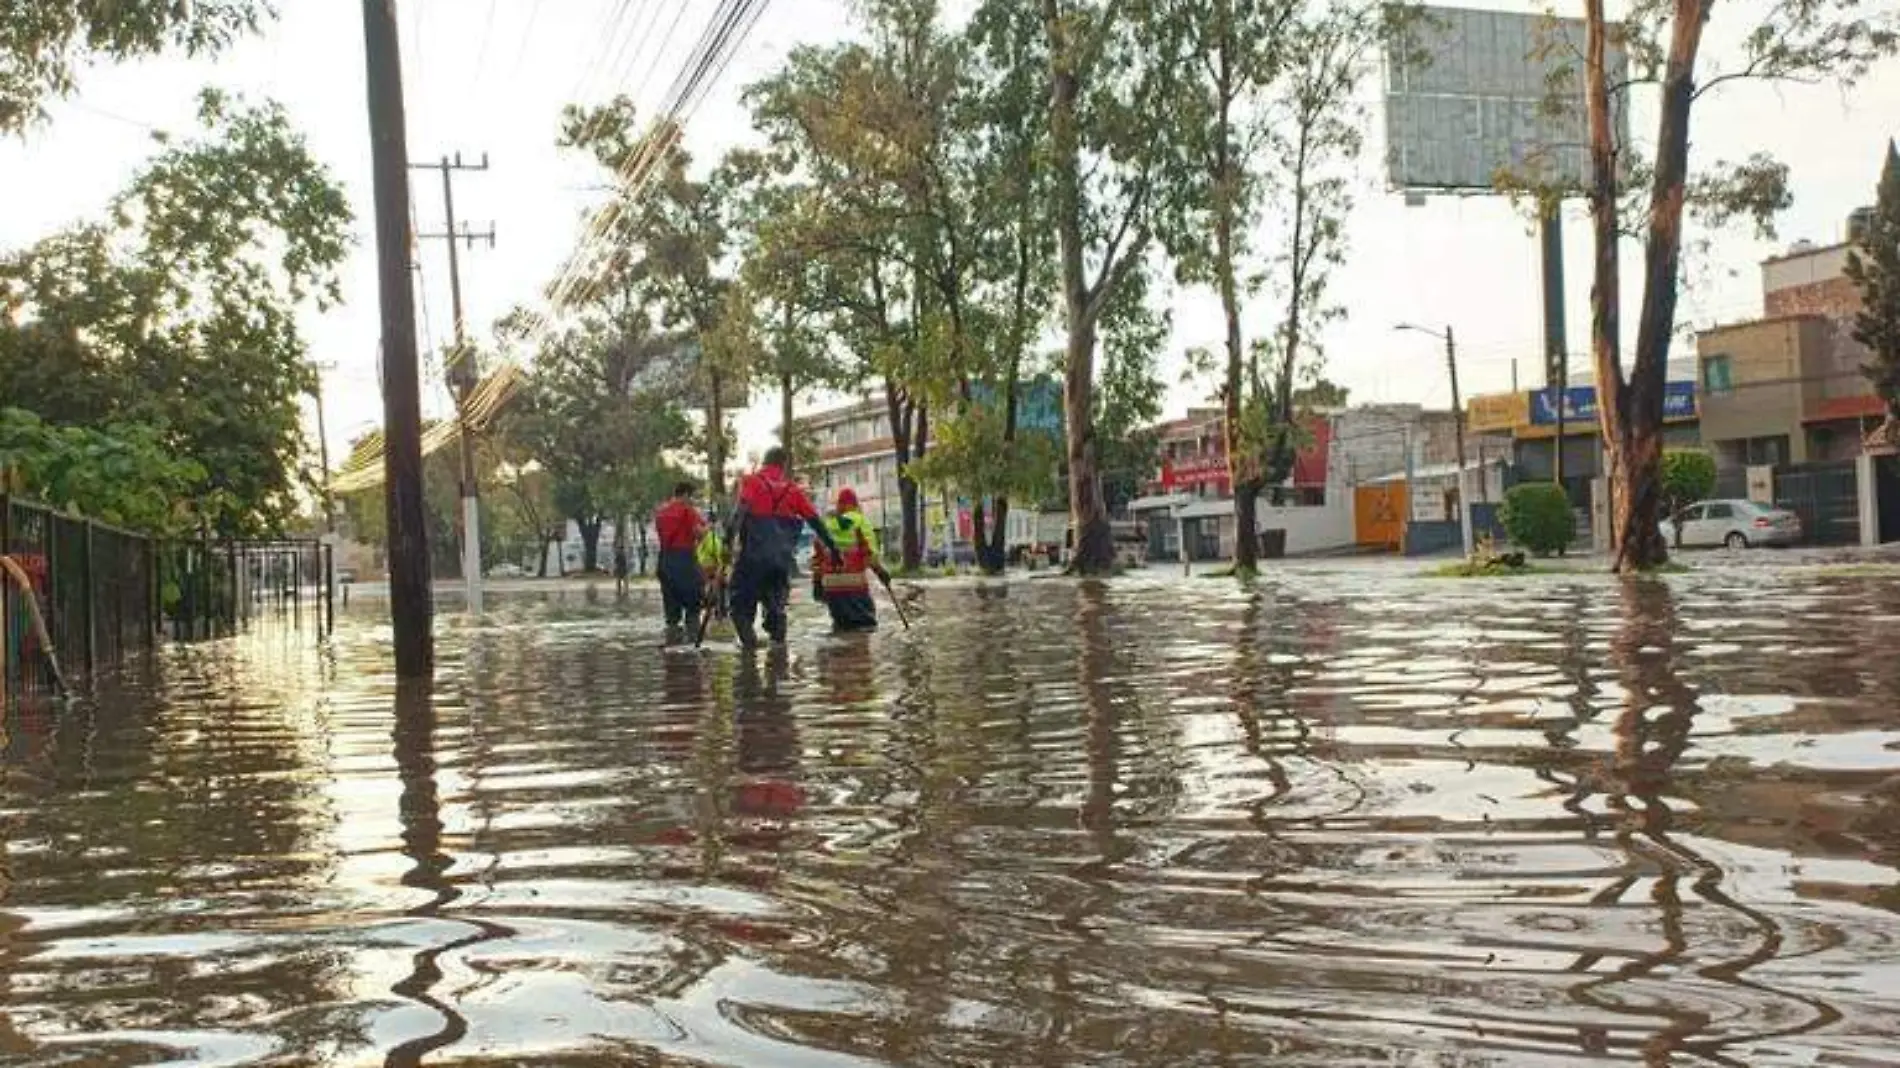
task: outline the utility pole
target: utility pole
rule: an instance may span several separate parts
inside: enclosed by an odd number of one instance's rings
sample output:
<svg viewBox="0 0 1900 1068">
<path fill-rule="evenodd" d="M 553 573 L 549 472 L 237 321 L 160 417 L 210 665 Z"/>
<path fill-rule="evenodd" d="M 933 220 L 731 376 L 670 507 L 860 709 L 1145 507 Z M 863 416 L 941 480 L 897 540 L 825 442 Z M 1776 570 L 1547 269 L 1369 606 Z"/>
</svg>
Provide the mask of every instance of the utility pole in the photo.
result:
<svg viewBox="0 0 1900 1068">
<path fill-rule="evenodd" d="M 479 495 L 472 428 L 468 416 L 468 402 L 479 377 L 467 344 L 459 271 L 458 245 L 465 241 L 472 250 L 477 240 L 486 240 L 491 248 L 495 245 L 495 232 L 492 226 L 484 233 L 472 232 L 465 224 L 458 232 L 453 201 L 453 176 L 456 171 L 486 171 L 490 165 L 485 152 L 479 164 L 465 164 L 458 152 L 453 158 L 444 155 L 437 164 L 410 164 L 414 169 L 440 169 L 446 221 L 445 232 L 420 234 L 419 238 L 446 240 L 448 250 L 454 338 L 453 350 L 443 369 L 456 405 L 461 466 L 460 495 L 462 510 L 462 568 L 468 610 L 477 615 L 482 611 L 482 580 Z"/>
<path fill-rule="evenodd" d="M 427 680 L 433 673 L 432 600 L 422 479 L 420 403 L 415 312 L 410 275 L 409 189 L 401 67 L 394 0 L 363 0 L 368 112 L 371 140 L 378 261 L 385 419 L 385 485 L 390 598 L 397 676 L 406 680 Z"/>
<path fill-rule="evenodd" d="M 1452 404 L 1455 422 L 1457 475 L 1455 479 L 1459 527 L 1464 551 L 1469 557 L 1474 550 L 1469 504 L 1465 496 L 1466 470 L 1466 458 L 1465 437 L 1466 417 L 1459 389 L 1453 328 L 1447 324 L 1444 335 Z"/>
</svg>

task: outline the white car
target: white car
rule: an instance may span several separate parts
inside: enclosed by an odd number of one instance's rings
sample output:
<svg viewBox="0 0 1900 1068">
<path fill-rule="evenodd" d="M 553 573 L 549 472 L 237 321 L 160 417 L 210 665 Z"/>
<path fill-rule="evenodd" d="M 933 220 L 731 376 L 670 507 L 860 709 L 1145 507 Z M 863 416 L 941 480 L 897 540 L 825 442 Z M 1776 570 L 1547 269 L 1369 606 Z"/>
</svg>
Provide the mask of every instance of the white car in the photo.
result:
<svg viewBox="0 0 1900 1068">
<path fill-rule="evenodd" d="M 1662 537 L 1672 546 L 1677 544 L 1677 527 L 1681 528 L 1680 544 L 1685 547 L 1725 546 L 1733 549 L 1769 545 L 1794 545 L 1800 541 L 1803 533 L 1800 519 L 1795 513 L 1746 500 L 1730 499 L 1705 501 L 1684 509 L 1661 524 Z"/>
</svg>

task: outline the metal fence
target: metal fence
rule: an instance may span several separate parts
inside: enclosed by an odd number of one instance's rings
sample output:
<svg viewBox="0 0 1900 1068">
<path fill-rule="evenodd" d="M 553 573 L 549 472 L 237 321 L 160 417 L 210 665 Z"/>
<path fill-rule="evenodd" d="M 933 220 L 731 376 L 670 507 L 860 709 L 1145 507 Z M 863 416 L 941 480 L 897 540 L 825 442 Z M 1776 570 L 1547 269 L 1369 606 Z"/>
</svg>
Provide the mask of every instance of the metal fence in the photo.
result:
<svg viewBox="0 0 1900 1068">
<path fill-rule="evenodd" d="M 1774 472 L 1774 502 L 1799 514 L 1807 542 L 1820 545 L 1854 545 L 1860 542 L 1859 494 L 1857 464 L 1852 460 L 1814 462 L 1777 467 Z"/>
<path fill-rule="evenodd" d="M 51 690 L 62 681 L 93 676 L 152 649 L 162 635 L 176 641 L 200 641 L 231 635 L 252 619 L 271 614 L 326 637 L 333 627 L 333 563 L 330 547 L 315 541 L 228 542 L 205 539 L 161 540 L 0 495 L 0 557 L 7 559 L 6 574 L 0 574 L 0 694 Z"/>
</svg>

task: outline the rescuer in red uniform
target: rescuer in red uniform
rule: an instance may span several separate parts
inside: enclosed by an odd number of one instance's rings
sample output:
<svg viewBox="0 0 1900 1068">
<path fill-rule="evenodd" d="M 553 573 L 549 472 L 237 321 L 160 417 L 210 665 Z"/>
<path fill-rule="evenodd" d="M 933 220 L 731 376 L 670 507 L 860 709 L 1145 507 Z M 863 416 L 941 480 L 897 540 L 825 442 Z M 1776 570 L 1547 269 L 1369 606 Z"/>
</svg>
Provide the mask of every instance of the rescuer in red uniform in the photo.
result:
<svg viewBox="0 0 1900 1068">
<path fill-rule="evenodd" d="M 740 643 L 749 648 L 757 644 L 754 620 L 762 604 L 766 633 L 773 643 L 782 644 L 786 637 L 786 608 L 800 524 L 809 526 L 834 564 L 841 564 L 838 547 L 806 493 L 784 473 L 785 453 L 781 447 L 769 448 L 759 469 L 741 479 L 733 513 L 728 522 L 728 543 L 738 545 L 730 586 L 730 612 Z"/>
<path fill-rule="evenodd" d="M 696 487 L 689 481 L 675 485 L 673 497 L 655 513 L 654 522 L 660 550 L 657 572 L 664 606 L 667 644 L 679 644 L 685 640 L 685 622 L 697 618 L 701 603 L 701 574 L 695 551 L 707 525 L 692 499 Z"/>
</svg>

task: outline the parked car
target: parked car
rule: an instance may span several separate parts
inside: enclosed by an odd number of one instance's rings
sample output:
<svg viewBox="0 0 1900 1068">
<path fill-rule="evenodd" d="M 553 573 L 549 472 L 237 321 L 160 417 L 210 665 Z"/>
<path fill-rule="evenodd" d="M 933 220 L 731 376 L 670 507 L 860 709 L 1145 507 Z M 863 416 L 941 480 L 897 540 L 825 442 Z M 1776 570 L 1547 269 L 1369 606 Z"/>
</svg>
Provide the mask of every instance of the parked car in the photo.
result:
<svg viewBox="0 0 1900 1068">
<path fill-rule="evenodd" d="M 509 562 L 504 562 L 489 569 L 488 576 L 495 578 L 517 578 L 525 576 L 527 572 L 524 568 L 517 564 Z"/>
<path fill-rule="evenodd" d="M 975 549 L 969 543 L 959 542 L 950 547 L 948 559 L 958 567 L 974 567 L 977 561 Z M 924 563 L 926 567 L 937 568 L 946 566 L 946 552 L 942 545 L 932 545 L 925 550 Z"/>
<path fill-rule="evenodd" d="M 337 569 L 335 574 L 336 580 L 339 584 L 353 584 L 357 579 L 356 571 L 352 568 L 345 567 Z"/>
<path fill-rule="evenodd" d="M 1688 507 L 1661 523 L 1662 536 L 1672 545 L 1677 544 L 1677 527 L 1681 528 L 1680 544 L 1686 547 L 1726 546 L 1730 548 L 1745 548 L 1753 546 L 1785 546 L 1797 544 L 1803 536 L 1801 521 L 1795 513 L 1746 500 L 1730 499 L 1705 501 Z"/>
</svg>

